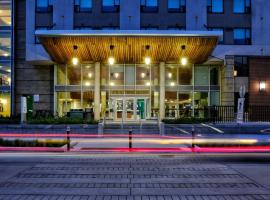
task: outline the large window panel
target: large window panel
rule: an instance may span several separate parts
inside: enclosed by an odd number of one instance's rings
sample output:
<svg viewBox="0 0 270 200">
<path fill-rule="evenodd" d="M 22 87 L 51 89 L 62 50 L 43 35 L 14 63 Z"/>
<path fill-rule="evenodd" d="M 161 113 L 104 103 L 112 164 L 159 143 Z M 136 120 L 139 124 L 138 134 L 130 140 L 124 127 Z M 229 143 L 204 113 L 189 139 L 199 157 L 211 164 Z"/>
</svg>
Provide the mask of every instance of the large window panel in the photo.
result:
<svg viewBox="0 0 270 200">
<path fill-rule="evenodd" d="M 251 4 L 250 0 L 234 0 L 233 3 L 233 9 L 234 13 L 250 13 L 251 11 Z"/>
<path fill-rule="evenodd" d="M 157 12 L 158 10 L 158 0 L 141 0 L 141 12 Z"/>
<path fill-rule="evenodd" d="M 122 65 L 112 65 L 114 66 L 110 66 L 110 85 L 113 86 L 123 86 L 124 84 L 124 66 Z"/>
<path fill-rule="evenodd" d="M 75 0 L 74 3 L 74 11 L 77 12 L 91 12 L 92 10 L 92 0 Z"/>
<path fill-rule="evenodd" d="M 209 72 L 208 67 L 206 67 L 196 66 L 194 70 L 195 74 L 195 85 L 198 86 L 205 86 L 209 85 Z"/>
<path fill-rule="evenodd" d="M 119 12 L 120 0 L 102 0 L 102 11 L 105 12 Z"/>
<path fill-rule="evenodd" d="M 248 28 L 238 28 L 234 29 L 234 44 L 239 45 L 250 45 L 251 43 L 251 30 Z"/>
<path fill-rule="evenodd" d="M 149 86 L 151 85 L 150 80 L 150 66 L 145 65 L 141 64 L 140 64 L 136 66 L 136 85 L 140 85 Z"/>
<path fill-rule="evenodd" d="M 95 79 L 94 81 L 95 74 L 95 70 L 93 65 L 92 64 L 88 64 L 86 65 L 82 65 L 82 71 L 83 85 L 87 87 L 92 86 L 94 85 Z"/>
<path fill-rule="evenodd" d="M 217 91 L 211 91 L 210 94 L 210 105 L 212 106 L 216 106 L 220 104 L 220 93 Z"/>
<path fill-rule="evenodd" d="M 177 70 L 178 66 L 176 65 L 166 65 L 165 72 L 165 84 L 168 86 L 173 86 L 177 85 Z"/>
<path fill-rule="evenodd" d="M 125 68 L 125 85 L 130 86 L 135 86 L 135 66 L 133 65 L 126 65 Z"/>
<path fill-rule="evenodd" d="M 178 70 L 179 78 L 179 85 L 191 85 L 192 83 L 192 65 L 189 65 L 185 66 L 180 66 Z"/>
<path fill-rule="evenodd" d="M 207 9 L 208 7 L 208 13 L 223 13 L 224 9 L 223 11 L 223 0 L 208 0 L 207 5 L 208 3 Z"/>
<path fill-rule="evenodd" d="M 2 33 L 0 31 L 0 61 L 3 60 L 10 60 L 11 44 L 11 40 L 10 33 L 4 33 L 6 32 Z"/>
<path fill-rule="evenodd" d="M 36 0 L 36 11 L 39 12 L 52 12 L 53 0 Z"/>
<path fill-rule="evenodd" d="M 186 8 L 185 10 L 186 6 L 186 0 L 168 0 L 168 11 L 171 12 L 185 12 Z"/>
<path fill-rule="evenodd" d="M 6 0 L 4 1 L 0 1 L 0 25 L 1 29 L 10 29 L 11 23 L 11 0 Z"/>
<path fill-rule="evenodd" d="M 82 70 L 80 65 L 76 66 L 71 65 L 67 66 L 67 85 L 81 85 L 81 81 L 82 77 L 81 78 L 82 73 L 81 75 Z"/>
<path fill-rule="evenodd" d="M 11 104 L 10 93 L 8 92 L 1 92 L 0 90 L 0 117 L 6 117 L 10 116 L 11 113 L 10 112 L 11 105 L 9 104 Z"/>
</svg>

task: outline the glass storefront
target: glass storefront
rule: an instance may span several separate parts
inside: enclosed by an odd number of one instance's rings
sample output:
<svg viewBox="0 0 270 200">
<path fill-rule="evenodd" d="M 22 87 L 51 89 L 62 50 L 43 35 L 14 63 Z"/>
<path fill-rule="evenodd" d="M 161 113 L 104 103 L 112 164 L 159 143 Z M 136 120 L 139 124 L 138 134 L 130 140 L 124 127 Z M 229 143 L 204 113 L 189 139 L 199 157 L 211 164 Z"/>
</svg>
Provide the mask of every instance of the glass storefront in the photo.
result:
<svg viewBox="0 0 270 200">
<path fill-rule="evenodd" d="M 10 0 L 0 0 L 0 116 L 10 116 L 11 112 L 10 110 L 11 108 L 11 95 L 10 97 L 11 91 L 11 50 L 12 26 L 11 9 L 12 5 L 12 1 Z"/>
<path fill-rule="evenodd" d="M 101 117 L 105 117 L 112 120 L 144 120 L 158 117 L 160 101 L 160 89 L 159 85 L 160 79 L 160 70 L 158 64 L 144 65 L 146 64 L 117 64 L 111 65 L 101 64 L 100 69 L 100 101 Z M 220 98 L 219 91 L 219 79 L 220 73 L 219 66 L 208 66 L 204 65 L 198 66 L 191 65 L 183 66 L 179 64 L 166 64 L 165 67 L 165 102 L 165 117 L 169 118 L 186 117 L 196 116 L 201 117 L 201 110 L 206 106 L 215 105 L 219 105 Z M 95 64 L 82 64 L 77 66 L 63 65 L 56 66 L 57 79 L 55 88 L 57 101 L 56 104 L 56 111 L 60 116 L 67 115 L 70 111 L 79 110 L 86 113 L 86 110 L 94 111 L 95 68 Z"/>
</svg>

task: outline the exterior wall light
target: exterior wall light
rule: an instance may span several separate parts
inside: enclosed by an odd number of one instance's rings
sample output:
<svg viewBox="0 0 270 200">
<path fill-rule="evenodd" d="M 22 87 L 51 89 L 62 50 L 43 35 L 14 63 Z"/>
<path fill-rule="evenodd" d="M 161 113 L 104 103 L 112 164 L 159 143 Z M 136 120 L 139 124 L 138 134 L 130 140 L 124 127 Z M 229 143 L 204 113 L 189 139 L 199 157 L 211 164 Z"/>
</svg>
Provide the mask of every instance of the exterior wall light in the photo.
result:
<svg viewBox="0 0 270 200">
<path fill-rule="evenodd" d="M 73 53 L 74 57 L 72 59 L 72 63 L 74 66 L 78 65 L 79 61 L 78 57 L 75 55 L 77 55 L 77 51 L 78 47 L 79 46 L 75 45 L 73 47 Z"/>
<path fill-rule="evenodd" d="M 72 63 L 74 66 L 78 65 L 79 61 L 80 60 L 76 57 L 73 57 L 72 59 Z"/>
<path fill-rule="evenodd" d="M 185 57 L 181 58 L 181 62 L 180 60 L 181 64 L 181 65 L 186 66 L 188 62 L 188 59 Z"/>
<path fill-rule="evenodd" d="M 110 82 L 110 86 L 114 86 L 115 85 L 114 82 Z"/>
<path fill-rule="evenodd" d="M 148 82 L 147 81 L 146 86 L 150 86 L 151 84 L 152 83 Z"/>
<path fill-rule="evenodd" d="M 266 90 L 266 81 L 260 81 L 259 84 L 259 91 L 261 92 L 265 92 Z"/>
<path fill-rule="evenodd" d="M 234 76 L 236 77 L 238 74 L 237 70 L 234 70 Z"/>
<path fill-rule="evenodd" d="M 148 65 L 152 62 L 151 61 L 150 57 L 146 57 L 145 60 L 145 64 Z"/>
<path fill-rule="evenodd" d="M 109 57 L 108 61 L 109 63 L 109 65 L 113 65 L 115 63 L 115 59 L 113 57 Z"/>
</svg>

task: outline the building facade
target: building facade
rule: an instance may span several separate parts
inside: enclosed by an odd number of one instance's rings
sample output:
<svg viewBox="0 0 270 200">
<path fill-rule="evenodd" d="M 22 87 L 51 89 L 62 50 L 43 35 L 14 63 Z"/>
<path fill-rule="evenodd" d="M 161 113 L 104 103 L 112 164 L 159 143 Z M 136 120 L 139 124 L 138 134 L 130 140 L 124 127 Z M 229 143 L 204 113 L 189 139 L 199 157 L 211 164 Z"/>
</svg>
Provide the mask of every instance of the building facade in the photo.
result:
<svg viewBox="0 0 270 200">
<path fill-rule="evenodd" d="M 0 1 L 0 115 L 5 116 L 9 116 L 11 112 L 11 73 L 12 67 L 11 69 L 12 63 L 12 47 L 11 49 L 12 43 L 12 14 L 11 16 L 12 10 L 12 1 L 10 0 L 6 0 L 4 1 Z"/>
<path fill-rule="evenodd" d="M 34 114 L 38 112 L 46 112 L 63 117 L 72 111 L 81 110 L 85 112 L 94 111 L 94 117 L 98 120 L 105 117 L 112 120 L 141 120 L 161 118 L 194 117 L 202 117 L 202 110 L 205 106 L 218 105 L 235 105 L 240 86 L 245 85 L 248 91 L 247 98 L 250 104 L 267 105 L 269 96 L 268 91 L 269 78 L 265 72 L 269 70 L 270 41 L 268 37 L 270 30 L 270 20 L 268 12 L 270 2 L 266 0 L 16 0 L 14 4 L 14 61 L 13 80 L 9 73 L 9 78 L 14 86 L 14 94 L 12 99 L 11 108 L 14 114 L 19 114 L 21 97 L 26 95 L 28 103 L 28 111 Z M 265 92 L 260 91 L 259 86 L 265 84 Z"/>
</svg>

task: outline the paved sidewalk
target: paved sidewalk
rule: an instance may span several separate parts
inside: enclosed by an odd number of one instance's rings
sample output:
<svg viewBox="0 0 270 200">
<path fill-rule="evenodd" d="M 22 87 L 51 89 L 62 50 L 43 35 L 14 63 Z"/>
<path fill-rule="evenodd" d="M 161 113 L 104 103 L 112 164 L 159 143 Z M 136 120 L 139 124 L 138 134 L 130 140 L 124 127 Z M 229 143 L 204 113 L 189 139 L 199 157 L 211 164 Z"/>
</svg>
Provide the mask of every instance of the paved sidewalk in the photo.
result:
<svg viewBox="0 0 270 200">
<path fill-rule="evenodd" d="M 270 199 L 270 174 L 268 170 L 270 166 L 270 162 L 259 164 L 246 162 L 242 163 L 240 154 L 240 163 L 235 163 L 238 158 L 234 157 L 233 163 L 226 163 L 211 156 L 206 156 L 202 155 L 196 156 L 190 155 L 186 156 L 156 155 L 85 155 L 78 155 L 68 156 L 57 154 L 25 154 L 0 154 L 0 199 L 23 200 L 80 200 L 84 199 L 103 200 L 174 200 L 245 200 L 266 200 Z"/>
</svg>

